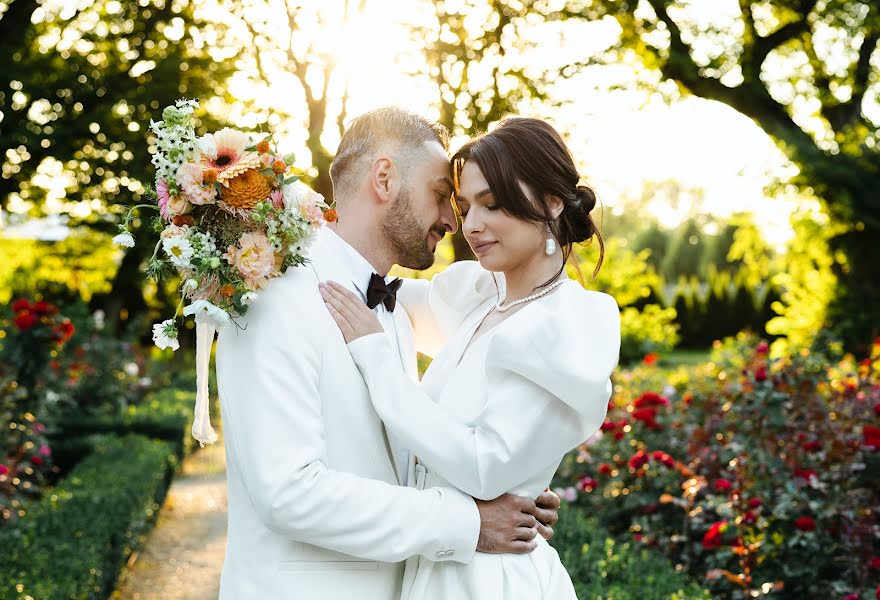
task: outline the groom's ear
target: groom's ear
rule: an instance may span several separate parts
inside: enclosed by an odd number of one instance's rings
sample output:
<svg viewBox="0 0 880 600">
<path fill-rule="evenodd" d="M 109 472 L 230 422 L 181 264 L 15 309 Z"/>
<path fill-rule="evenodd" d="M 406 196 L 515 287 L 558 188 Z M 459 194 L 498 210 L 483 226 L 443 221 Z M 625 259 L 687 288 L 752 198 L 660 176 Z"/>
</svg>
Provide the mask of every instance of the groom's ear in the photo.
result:
<svg viewBox="0 0 880 600">
<path fill-rule="evenodd" d="M 374 192 L 381 203 L 391 202 L 397 196 L 398 176 L 397 167 L 392 158 L 385 156 L 380 156 L 373 163 L 370 174 L 371 178 L 371 186 Z"/>
</svg>

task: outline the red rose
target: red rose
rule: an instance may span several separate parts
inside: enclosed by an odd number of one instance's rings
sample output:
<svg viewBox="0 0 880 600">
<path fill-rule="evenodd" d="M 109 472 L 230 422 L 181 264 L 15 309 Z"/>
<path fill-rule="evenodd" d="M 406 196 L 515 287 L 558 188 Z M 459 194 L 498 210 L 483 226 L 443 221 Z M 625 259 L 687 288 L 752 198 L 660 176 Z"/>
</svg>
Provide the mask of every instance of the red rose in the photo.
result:
<svg viewBox="0 0 880 600">
<path fill-rule="evenodd" d="M 812 452 L 816 452 L 822 449 L 822 445 L 820 441 L 814 440 L 815 441 L 806 442 L 802 444 L 802 448 L 807 451 Z"/>
<path fill-rule="evenodd" d="M 801 516 L 795 520 L 795 527 L 801 531 L 810 532 L 815 530 L 816 526 L 815 520 L 811 517 L 807 516 Z"/>
<path fill-rule="evenodd" d="M 663 464 L 668 467 L 671 468 L 675 466 L 675 459 L 669 455 L 667 453 L 661 460 L 662 464 Z"/>
<path fill-rule="evenodd" d="M 633 455 L 629 460 L 629 467 L 634 470 L 638 470 L 643 466 L 647 464 L 649 459 L 647 453 L 641 450 Z"/>
<path fill-rule="evenodd" d="M 612 468 L 609 464 L 605 463 L 603 463 L 599 465 L 598 470 L 600 474 L 609 475 L 612 473 Z"/>
<path fill-rule="evenodd" d="M 860 596 L 856 593 L 850 593 L 845 596 L 844 596 L 843 600 L 860 600 Z"/>
<path fill-rule="evenodd" d="M 720 547 L 722 544 L 722 535 L 727 527 L 727 521 L 721 521 L 713 524 L 703 537 L 702 544 L 705 549 L 714 549 Z"/>
<path fill-rule="evenodd" d="M 651 453 L 651 458 L 658 461 L 662 460 L 666 453 L 662 451 L 656 450 Z"/>
<path fill-rule="evenodd" d="M 765 366 L 759 366 L 755 371 L 755 380 L 759 382 L 763 382 L 767 380 L 767 374 Z"/>
<path fill-rule="evenodd" d="M 0 476 L 4 476 L 9 474 L 10 473 L 10 469 L 6 465 L 0 464 Z"/>
<path fill-rule="evenodd" d="M 765 341 L 761 341 L 757 346 L 755 351 L 759 354 L 766 354 L 769 350 L 769 344 Z"/>
<path fill-rule="evenodd" d="M 871 568 L 876 569 L 880 569 L 880 557 L 873 557 L 869 563 Z"/>
<path fill-rule="evenodd" d="M 801 478 L 807 480 L 817 477 L 817 473 L 813 470 L 805 469 L 795 469 L 794 474 L 795 478 Z"/>
<path fill-rule="evenodd" d="M 73 324 L 69 320 L 65 320 L 54 328 L 52 337 L 62 344 L 68 341 L 75 331 Z"/>
<path fill-rule="evenodd" d="M 616 425 L 618 428 L 622 428 L 626 426 L 628 424 L 628 420 L 626 418 L 622 418 L 617 421 Z"/>
<path fill-rule="evenodd" d="M 39 315 L 48 315 L 57 313 L 58 311 L 57 307 L 54 305 L 44 301 L 40 301 L 33 304 L 32 310 Z"/>
<path fill-rule="evenodd" d="M 732 484 L 729 480 L 723 479 L 717 479 L 714 483 L 714 487 L 716 491 L 724 492 L 728 491 L 732 488 Z"/>
<path fill-rule="evenodd" d="M 666 406 L 670 403 L 665 397 L 653 392 L 645 392 L 636 399 L 634 403 L 634 408 L 639 408 L 653 406 Z"/>
<path fill-rule="evenodd" d="M 43 464 L 43 460 L 42 456 L 36 455 L 30 458 L 31 463 L 38 466 Z"/>
<path fill-rule="evenodd" d="M 21 312 L 15 317 L 14 322 L 17 328 L 22 331 L 27 331 L 37 324 L 39 320 L 35 314 L 31 312 Z"/>
<path fill-rule="evenodd" d="M 749 507 L 752 508 L 756 508 L 760 506 L 763 502 L 764 501 L 760 498 L 751 498 L 748 502 Z"/>
<path fill-rule="evenodd" d="M 613 422 L 605 420 L 601 425 L 600 428 L 603 432 L 613 430 L 615 429 L 615 425 Z"/>
<path fill-rule="evenodd" d="M 578 480 L 577 487 L 580 489 L 587 492 L 591 491 L 598 486 L 598 481 L 592 478 L 588 477 L 582 477 Z"/>
<path fill-rule="evenodd" d="M 623 439 L 625 435 L 624 431 L 620 430 L 618 430 L 613 433 L 615 440 L 619 440 Z"/>
<path fill-rule="evenodd" d="M 750 525 L 755 523 L 757 519 L 757 514 L 752 511 L 747 511 L 743 517 L 743 522 Z"/>
<path fill-rule="evenodd" d="M 30 302 L 26 299 L 22 298 L 17 300 L 13 303 L 11 308 L 13 312 L 27 311 L 31 309 Z"/>
<path fill-rule="evenodd" d="M 643 360 L 643 364 L 650 366 L 655 365 L 658 359 L 658 355 L 653 352 L 646 354 Z"/>
<path fill-rule="evenodd" d="M 863 430 L 864 444 L 875 449 L 880 449 L 880 427 L 877 427 L 869 425 L 864 425 Z"/>
<path fill-rule="evenodd" d="M 874 405 L 874 410 L 876 415 L 880 416 L 880 403 L 878 403 Z"/>
<path fill-rule="evenodd" d="M 645 422 L 653 421 L 656 417 L 656 409 L 652 407 L 645 408 L 639 408 L 631 412 L 633 419 Z"/>
</svg>

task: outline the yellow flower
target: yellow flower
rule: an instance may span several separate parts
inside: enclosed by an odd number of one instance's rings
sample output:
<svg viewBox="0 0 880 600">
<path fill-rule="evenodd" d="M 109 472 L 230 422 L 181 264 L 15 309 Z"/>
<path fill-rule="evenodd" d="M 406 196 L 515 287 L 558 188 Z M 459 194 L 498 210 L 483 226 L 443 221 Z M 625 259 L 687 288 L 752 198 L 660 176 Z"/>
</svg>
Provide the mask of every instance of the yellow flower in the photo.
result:
<svg viewBox="0 0 880 600">
<path fill-rule="evenodd" d="M 271 184 L 269 179 L 255 170 L 251 169 L 236 176 L 227 182 L 221 193 L 222 201 L 229 207 L 233 209 L 246 210 L 252 209 L 257 203 L 267 199 L 272 190 Z"/>
</svg>

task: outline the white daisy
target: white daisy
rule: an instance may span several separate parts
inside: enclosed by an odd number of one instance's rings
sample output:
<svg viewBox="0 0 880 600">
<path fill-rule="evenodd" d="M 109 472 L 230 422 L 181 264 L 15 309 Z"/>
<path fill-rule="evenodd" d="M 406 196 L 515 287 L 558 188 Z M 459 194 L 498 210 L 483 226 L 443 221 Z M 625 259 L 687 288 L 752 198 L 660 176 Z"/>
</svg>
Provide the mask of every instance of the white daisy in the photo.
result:
<svg viewBox="0 0 880 600">
<path fill-rule="evenodd" d="M 117 245 L 124 247 L 130 248 L 135 246 L 135 241 L 133 236 L 129 231 L 124 231 L 112 238 L 112 242 Z"/>
<path fill-rule="evenodd" d="M 171 348 L 174 352 L 179 349 L 178 334 L 176 326 L 173 319 L 169 319 L 153 325 L 153 340 L 156 346 L 161 349 Z"/>
<path fill-rule="evenodd" d="M 180 237 L 169 237 L 162 240 L 162 245 L 164 250 L 174 265 L 179 268 L 187 268 L 191 267 L 190 260 L 193 256 L 194 251 L 191 244 L 187 239 Z"/>
</svg>

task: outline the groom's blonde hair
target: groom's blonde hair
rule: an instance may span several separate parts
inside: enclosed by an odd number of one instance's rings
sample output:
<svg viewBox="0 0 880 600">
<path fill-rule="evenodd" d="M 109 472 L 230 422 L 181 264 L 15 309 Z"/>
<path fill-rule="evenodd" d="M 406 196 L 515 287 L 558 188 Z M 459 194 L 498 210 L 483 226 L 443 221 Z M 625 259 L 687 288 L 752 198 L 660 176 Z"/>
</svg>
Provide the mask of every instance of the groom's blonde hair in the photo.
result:
<svg viewBox="0 0 880 600">
<path fill-rule="evenodd" d="M 336 199 L 345 198 L 353 192 L 357 181 L 369 167 L 377 153 L 384 150 L 393 153 L 397 160 L 408 165 L 423 152 L 425 142 L 438 142 L 448 152 L 449 134 L 445 127 L 414 112 L 398 107 L 384 107 L 354 118 L 342 138 L 337 153 L 330 167 L 330 176 Z"/>
</svg>

